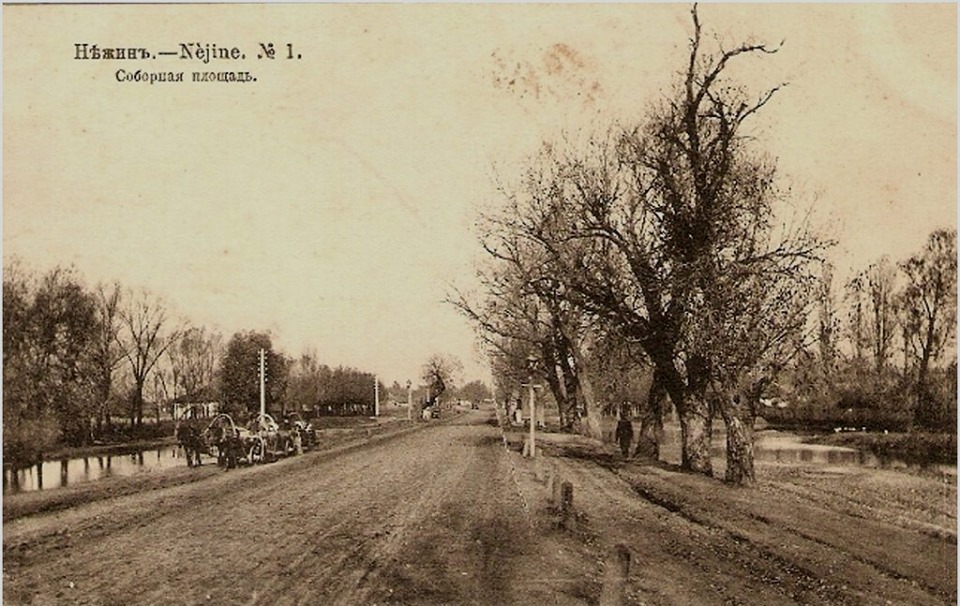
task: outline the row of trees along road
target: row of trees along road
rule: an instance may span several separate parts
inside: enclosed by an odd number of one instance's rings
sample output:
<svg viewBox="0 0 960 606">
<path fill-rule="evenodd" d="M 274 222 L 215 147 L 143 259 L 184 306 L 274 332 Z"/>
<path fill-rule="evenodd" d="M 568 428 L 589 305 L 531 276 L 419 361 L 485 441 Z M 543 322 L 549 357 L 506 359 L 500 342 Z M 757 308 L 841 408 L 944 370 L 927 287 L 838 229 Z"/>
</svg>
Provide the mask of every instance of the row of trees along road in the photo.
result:
<svg viewBox="0 0 960 606">
<path fill-rule="evenodd" d="M 316 352 L 305 352 L 300 358 L 291 364 L 286 392 L 287 396 L 287 406 L 293 410 L 311 410 L 316 407 L 323 411 L 358 412 L 368 412 L 372 415 L 375 380 L 377 383 L 381 399 L 385 399 L 388 392 L 386 386 L 376 378 L 374 374 L 347 367 L 332 368 L 319 362 Z"/>
<path fill-rule="evenodd" d="M 295 362 L 274 347 L 269 333 L 251 331 L 235 333 L 226 343 L 220 334 L 177 317 L 163 298 L 149 292 L 125 289 L 116 283 L 87 287 L 75 269 L 57 267 L 41 275 L 27 269 L 16 259 L 5 266 L 3 284 L 3 457 L 5 466 L 19 467 L 37 462 L 44 452 L 62 445 L 78 446 L 97 441 L 119 441 L 156 436 L 161 427 L 161 405 L 173 402 L 189 403 L 218 401 L 224 411 L 243 417 L 259 409 L 258 350 L 266 350 L 267 409 L 276 413 L 314 409 L 328 403 L 373 405 L 374 374 L 344 367 L 332 369 L 317 362 L 315 354 L 307 354 Z M 144 423 L 150 420 L 148 403 L 152 403 L 156 423 Z"/>
<path fill-rule="evenodd" d="M 744 484 L 754 480 L 752 430 L 759 402 L 781 372 L 810 344 L 810 319 L 817 308 L 821 263 L 830 244 L 813 227 L 808 209 L 796 205 L 789 190 L 780 187 L 774 159 L 758 148 L 748 125 L 774 97 L 780 85 L 754 93 L 727 77 L 732 66 L 776 53 L 779 49 L 751 42 L 715 52 L 706 51 L 696 7 L 692 9 L 693 31 L 683 72 L 669 95 L 650 107 L 642 123 L 616 127 L 580 143 L 545 144 L 512 185 L 499 185 L 503 201 L 484 213 L 477 224 L 488 261 L 479 293 L 457 292 L 453 302 L 475 323 L 490 352 L 500 397 L 529 377 L 529 360 L 535 360 L 558 405 L 562 426 L 598 436 L 601 401 L 616 406 L 628 400 L 641 407 L 640 453 L 655 457 L 666 397 L 679 415 L 684 469 L 711 475 L 710 438 L 715 413 L 721 417 L 727 428 L 727 481 Z"/>
</svg>

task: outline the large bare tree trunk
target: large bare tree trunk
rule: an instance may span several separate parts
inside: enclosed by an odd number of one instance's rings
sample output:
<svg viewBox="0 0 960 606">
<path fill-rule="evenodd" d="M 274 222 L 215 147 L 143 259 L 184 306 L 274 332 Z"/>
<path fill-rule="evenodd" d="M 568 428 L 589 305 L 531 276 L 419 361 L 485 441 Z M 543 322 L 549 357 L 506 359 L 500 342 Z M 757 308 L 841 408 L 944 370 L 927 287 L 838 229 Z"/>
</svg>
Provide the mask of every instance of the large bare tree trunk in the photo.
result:
<svg viewBox="0 0 960 606">
<path fill-rule="evenodd" d="M 138 428 L 142 426 L 143 416 L 143 383 L 137 382 L 135 386 L 134 400 L 135 424 Z"/>
<path fill-rule="evenodd" d="M 576 414 L 575 409 L 575 403 L 571 403 L 566 388 L 562 370 L 556 361 L 555 350 L 545 345 L 542 350 L 546 368 L 545 379 L 557 404 L 560 427 L 560 431 L 570 431 Z"/>
<path fill-rule="evenodd" d="M 639 435 L 634 455 L 643 458 L 653 460 L 658 460 L 660 452 L 660 445 L 663 427 L 662 417 L 658 410 L 645 407 L 641 413 L 641 422 Z"/>
<path fill-rule="evenodd" d="M 710 452 L 712 433 L 712 416 L 709 405 L 703 397 L 689 393 L 678 411 L 681 427 L 682 449 L 681 468 L 709 476 L 713 475 Z"/>
<path fill-rule="evenodd" d="M 762 377 L 758 380 L 753 380 L 748 384 L 741 384 L 724 394 L 720 394 L 721 400 L 717 403 L 725 424 L 727 435 L 725 480 L 730 483 L 742 486 L 749 486 L 755 484 L 754 453 L 754 425 L 761 395 L 764 388 L 769 382 L 769 377 Z"/>
<path fill-rule="evenodd" d="M 663 424 L 662 407 L 666 392 L 654 376 L 647 399 L 646 403 L 641 406 L 640 415 L 641 426 L 634 456 L 654 460 L 658 460 L 663 431 Z"/>
<path fill-rule="evenodd" d="M 573 346 L 571 350 L 573 354 L 575 371 L 575 382 L 578 399 L 582 402 L 584 414 L 582 418 L 578 420 L 580 425 L 579 432 L 587 436 L 596 439 L 602 439 L 602 429 L 600 423 L 600 411 L 597 405 L 592 384 L 586 372 L 585 367 L 577 347 Z"/>
<path fill-rule="evenodd" d="M 742 415 L 737 405 L 723 405 L 721 409 L 727 433 L 726 444 L 726 469 L 725 480 L 730 483 L 743 486 L 749 486 L 755 482 L 754 459 L 754 432 L 752 420 L 749 415 Z"/>
<path fill-rule="evenodd" d="M 637 444 L 635 450 L 635 456 L 652 460 L 658 460 L 660 456 L 660 447 L 663 435 L 663 417 L 659 408 L 651 409 L 645 408 L 641 413 L 641 421 Z"/>
</svg>

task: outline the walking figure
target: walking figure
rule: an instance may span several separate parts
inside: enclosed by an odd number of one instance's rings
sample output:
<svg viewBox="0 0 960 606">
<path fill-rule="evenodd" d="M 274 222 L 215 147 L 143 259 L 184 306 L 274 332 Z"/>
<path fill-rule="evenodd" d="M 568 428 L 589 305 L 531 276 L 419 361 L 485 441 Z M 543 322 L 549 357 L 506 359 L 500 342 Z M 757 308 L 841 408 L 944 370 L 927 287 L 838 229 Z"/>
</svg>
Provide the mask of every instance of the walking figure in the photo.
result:
<svg viewBox="0 0 960 606">
<path fill-rule="evenodd" d="M 632 422 L 627 418 L 623 416 L 617 421 L 616 434 L 616 439 L 619 445 L 624 458 L 628 458 L 634 435 L 633 431 Z"/>
</svg>

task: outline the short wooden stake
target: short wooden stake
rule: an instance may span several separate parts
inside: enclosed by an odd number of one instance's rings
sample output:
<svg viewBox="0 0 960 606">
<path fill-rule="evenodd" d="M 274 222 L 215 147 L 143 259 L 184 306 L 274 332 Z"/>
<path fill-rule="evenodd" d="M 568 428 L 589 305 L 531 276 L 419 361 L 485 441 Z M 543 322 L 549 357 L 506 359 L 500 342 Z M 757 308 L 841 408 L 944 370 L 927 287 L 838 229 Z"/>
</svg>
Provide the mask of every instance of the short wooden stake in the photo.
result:
<svg viewBox="0 0 960 606">
<path fill-rule="evenodd" d="M 631 555 L 627 546 L 621 543 L 615 546 L 613 556 L 606 561 L 603 586 L 599 602 L 600 606 L 622 606 L 625 602 L 627 581 L 629 573 Z"/>
<path fill-rule="evenodd" d="M 552 496 L 551 500 L 554 506 L 558 508 L 560 507 L 562 501 L 562 497 L 561 493 L 562 489 L 563 479 L 558 475 L 553 481 L 552 492 Z"/>
</svg>

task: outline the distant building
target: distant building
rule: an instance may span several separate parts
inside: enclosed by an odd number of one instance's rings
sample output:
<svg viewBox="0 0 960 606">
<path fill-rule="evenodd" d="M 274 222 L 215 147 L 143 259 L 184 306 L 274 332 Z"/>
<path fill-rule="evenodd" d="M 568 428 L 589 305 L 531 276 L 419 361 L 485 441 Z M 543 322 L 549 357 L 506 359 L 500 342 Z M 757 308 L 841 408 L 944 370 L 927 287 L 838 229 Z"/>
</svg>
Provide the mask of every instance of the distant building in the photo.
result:
<svg viewBox="0 0 960 606">
<path fill-rule="evenodd" d="M 175 402 L 171 403 L 171 414 L 173 419 L 176 420 L 191 416 L 191 410 L 193 411 L 192 416 L 202 418 L 207 418 L 215 416 L 219 411 L 220 407 L 220 403 L 215 401 L 207 402 Z"/>
</svg>

